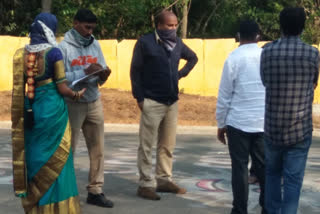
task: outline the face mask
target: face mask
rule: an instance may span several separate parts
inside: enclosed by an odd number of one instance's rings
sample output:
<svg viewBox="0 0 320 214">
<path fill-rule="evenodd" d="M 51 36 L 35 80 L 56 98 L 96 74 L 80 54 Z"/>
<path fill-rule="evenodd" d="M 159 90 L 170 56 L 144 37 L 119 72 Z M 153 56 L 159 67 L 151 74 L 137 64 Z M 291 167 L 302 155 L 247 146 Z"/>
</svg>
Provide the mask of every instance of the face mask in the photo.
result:
<svg viewBox="0 0 320 214">
<path fill-rule="evenodd" d="M 159 36 L 161 39 L 162 40 L 168 40 L 174 42 L 176 41 L 177 33 L 176 29 L 171 29 L 169 30 L 157 30 L 157 32 Z"/>
<path fill-rule="evenodd" d="M 79 32 L 73 28 L 72 27 L 71 32 L 72 34 L 77 41 L 79 43 L 83 46 L 85 47 L 91 44 L 93 40 L 93 39 L 92 35 L 90 38 L 86 38 L 82 36 L 81 36 Z"/>
<path fill-rule="evenodd" d="M 164 30 L 159 30 L 157 29 L 156 31 L 161 40 L 164 44 L 165 48 L 169 51 L 172 51 L 176 45 L 177 36 L 177 32 L 176 29 Z"/>
</svg>

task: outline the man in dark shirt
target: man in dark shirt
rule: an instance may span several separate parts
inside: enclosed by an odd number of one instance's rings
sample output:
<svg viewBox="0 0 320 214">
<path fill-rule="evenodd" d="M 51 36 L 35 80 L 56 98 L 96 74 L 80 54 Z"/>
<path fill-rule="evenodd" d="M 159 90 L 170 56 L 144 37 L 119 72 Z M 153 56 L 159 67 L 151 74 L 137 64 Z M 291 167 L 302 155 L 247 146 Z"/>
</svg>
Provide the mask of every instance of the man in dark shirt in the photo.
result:
<svg viewBox="0 0 320 214">
<path fill-rule="evenodd" d="M 147 34 L 143 36 L 138 40 L 134 49 L 130 73 L 133 95 L 136 100 L 141 111 L 140 128 L 139 134 L 140 142 L 138 150 L 138 167 L 140 176 L 137 194 L 140 197 L 152 200 L 160 200 L 160 196 L 155 192 L 171 192 L 177 194 L 183 194 L 187 191 L 172 182 L 172 166 L 173 152 L 176 141 L 176 128 L 178 108 L 177 100 L 179 91 L 178 86 L 179 79 L 188 75 L 197 62 L 197 55 L 183 43 L 181 39 L 176 36 L 176 29 L 178 24 L 176 15 L 169 11 L 162 11 L 156 18 L 156 29 L 154 33 Z M 156 180 L 152 176 L 152 146 L 156 141 L 157 145 Z M 179 61 L 181 58 L 187 60 L 186 64 L 182 69 L 178 71 Z"/>
<path fill-rule="evenodd" d="M 265 200 L 265 204 L 268 214 L 273 214 L 277 213 L 286 214 L 293 214 L 297 213 L 300 194 L 308 152 L 312 141 L 312 105 L 314 94 L 314 89 L 317 84 L 319 70 L 319 53 L 317 49 L 302 42 L 299 37 L 304 28 L 306 16 L 303 8 L 286 8 L 280 14 L 280 24 L 283 37 L 265 46 L 261 56 L 261 79 L 266 88 L 265 126 L 265 163 L 266 167 Z M 281 186 L 281 180 L 283 176 L 283 189 Z"/>
</svg>

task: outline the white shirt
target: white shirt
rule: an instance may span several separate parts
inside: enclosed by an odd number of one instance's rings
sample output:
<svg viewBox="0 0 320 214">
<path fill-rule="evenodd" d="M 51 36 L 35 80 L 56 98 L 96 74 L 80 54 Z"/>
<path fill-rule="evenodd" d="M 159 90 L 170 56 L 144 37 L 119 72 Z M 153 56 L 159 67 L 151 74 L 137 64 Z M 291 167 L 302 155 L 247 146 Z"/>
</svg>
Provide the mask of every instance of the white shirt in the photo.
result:
<svg viewBox="0 0 320 214">
<path fill-rule="evenodd" d="M 246 132 L 263 132 L 264 122 L 265 94 L 265 89 L 262 83 L 260 75 L 260 57 L 262 50 L 256 43 L 252 43 L 246 44 L 240 46 L 230 54 L 225 62 L 219 88 L 216 113 L 216 117 L 218 124 L 218 128 L 222 128 L 228 125 Z"/>
</svg>

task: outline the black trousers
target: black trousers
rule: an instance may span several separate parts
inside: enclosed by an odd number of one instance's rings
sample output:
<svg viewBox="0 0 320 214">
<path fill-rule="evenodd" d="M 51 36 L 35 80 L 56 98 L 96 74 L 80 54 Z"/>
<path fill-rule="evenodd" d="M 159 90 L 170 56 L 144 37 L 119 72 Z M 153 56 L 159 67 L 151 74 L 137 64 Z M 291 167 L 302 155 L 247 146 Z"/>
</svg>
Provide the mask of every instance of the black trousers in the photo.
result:
<svg viewBox="0 0 320 214">
<path fill-rule="evenodd" d="M 227 126 L 227 134 L 229 151 L 231 159 L 232 165 L 232 179 L 233 201 L 233 206 L 231 214 L 247 214 L 248 194 L 248 168 L 249 154 L 251 157 L 253 162 L 255 162 L 254 169 L 260 183 L 260 188 L 261 190 L 259 199 L 259 203 L 262 208 L 262 213 L 266 213 L 264 209 L 265 172 L 264 153 L 264 149 L 263 132 L 255 133 L 250 133 L 242 131 L 231 126 Z"/>
</svg>

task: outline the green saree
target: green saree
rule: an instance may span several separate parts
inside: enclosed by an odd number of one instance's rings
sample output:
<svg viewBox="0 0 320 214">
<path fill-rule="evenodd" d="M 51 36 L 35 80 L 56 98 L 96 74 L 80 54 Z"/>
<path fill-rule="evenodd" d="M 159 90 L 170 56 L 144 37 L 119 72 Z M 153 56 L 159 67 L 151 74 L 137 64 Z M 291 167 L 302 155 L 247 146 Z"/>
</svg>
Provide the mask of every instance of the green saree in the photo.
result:
<svg viewBox="0 0 320 214">
<path fill-rule="evenodd" d="M 31 214 L 45 213 L 46 214 L 75 214 L 80 213 L 76 180 L 74 171 L 71 144 L 71 132 L 68 120 L 68 114 L 67 107 L 62 96 L 58 93 L 56 84 L 60 81 L 56 79 L 43 81 L 35 90 L 36 95 L 33 101 L 32 108 L 34 116 L 34 124 L 32 129 L 24 129 L 24 123 L 25 107 L 27 99 L 25 98 L 24 63 L 25 53 L 24 49 L 19 49 L 14 56 L 14 69 L 12 105 L 12 132 L 13 154 L 13 166 L 14 188 L 16 195 L 22 198 L 22 204 L 26 213 Z"/>
</svg>

